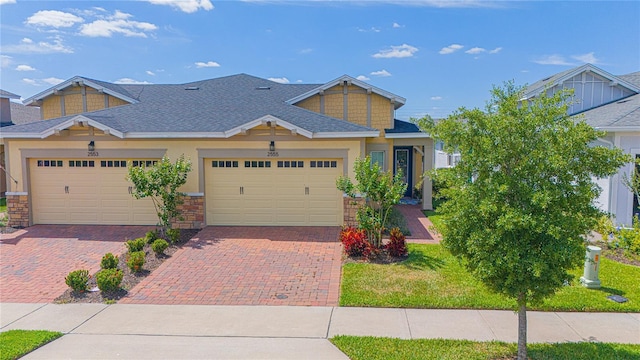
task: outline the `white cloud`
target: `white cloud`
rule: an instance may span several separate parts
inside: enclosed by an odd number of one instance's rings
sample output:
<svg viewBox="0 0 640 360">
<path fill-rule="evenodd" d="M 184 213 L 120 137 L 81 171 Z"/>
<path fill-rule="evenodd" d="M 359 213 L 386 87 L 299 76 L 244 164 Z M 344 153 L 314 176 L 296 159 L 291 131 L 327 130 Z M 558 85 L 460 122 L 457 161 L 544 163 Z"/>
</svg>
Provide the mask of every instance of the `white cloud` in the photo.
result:
<svg viewBox="0 0 640 360">
<path fill-rule="evenodd" d="M 62 79 L 54 77 L 50 77 L 48 78 L 42 79 L 42 81 L 51 85 L 56 85 L 63 82 L 65 80 L 63 79 Z"/>
<path fill-rule="evenodd" d="M 370 29 L 366 29 L 358 28 L 358 31 L 361 32 L 374 32 L 379 33 L 380 31 L 381 30 L 375 27 L 371 27 Z"/>
<path fill-rule="evenodd" d="M 147 70 L 146 73 L 147 74 L 151 76 L 155 76 L 156 74 L 153 72 L 149 70 Z"/>
<path fill-rule="evenodd" d="M 89 37 L 110 37 L 114 34 L 121 34 L 128 37 L 147 37 L 146 33 L 156 30 L 157 26 L 151 23 L 134 21 L 130 19 L 133 15 L 116 10 L 114 14 L 101 19 L 96 20 L 88 24 L 83 24 L 80 28 L 80 34 Z"/>
<path fill-rule="evenodd" d="M 314 51 L 313 50 L 312 48 L 306 48 L 299 51 L 300 54 L 308 54 Z"/>
<path fill-rule="evenodd" d="M 27 84 L 35 86 L 39 86 L 38 82 L 35 79 L 23 78 L 22 81 Z"/>
<path fill-rule="evenodd" d="M 395 22 L 392 24 L 393 29 L 394 28 L 399 28 L 403 27 L 403 26 Z"/>
<path fill-rule="evenodd" d="M 532 61 L 535 63 L 543 65 L 573 65 L 573 64 L 567 61 L 564 57 L 560 55 L 555 54 L 553 55 L 547 55 L 534 60 Z"/>
<path fill-rule="evenodd" d="M 501 47 L 497 47 L 494 49 L 489 51 L 490 54 L 496 54 L 500 52 L 503 48 Z"/>
<path fill-rule="evenodd" d="M 398 58 L 413 57 L 414 53 L 418 51 L 418 48 L 405 44 L 398 46 L 392 46 L 388 49 L 381 50 L 381 51 L 371 56 L 377 58 Z"/>
<path fill-rule="evenodd" d="M 268 80 L 279 83 L 283 84 L 287 84 L 291 82 L 285 77 L 281 77 L 279 78 L 268 78 Z"/>
<path fill-rule="evenodd" d="M 0 67 L 4 68 L 9 67 L 12 63 L 12 57 L 5 55 L 0 55 Z"/>
<path fill-rule="evenodd" d="M 438 101 L 444 99 L 440 96 L 432 96 L 430 99 L 434 101 Z"/>
<path fill-rule="evenodd" d="M 35 44 L 30 38 L 24 38 L 20 44 L 2 46 L 2 51 L 5 53 L 37 54 L 64 53 L 74 53 L 73 49 L 63 44 L 61 38 L 57 37 L 51 42 L 42 41 Z"/>
<path fill-rule="evenodd" d="M 17 71 L 35 71 L 36 69 L 28 65 L 20 64 L 22 65 L 18 65 L 15 69 Z"/>
<path fill-rule="evenodd" d="M 486 52 L 486 49 L 478 47 L 474 47 L 466 51 L 465 52 L 465 53 L 470 54 L 477 54 L 481 53 Z"/>
<path fill-rule="evenodd" d="M 216 67 L 220 67 L 220 64 L 216 62 L 212 61 L 207 61 L 209 62 L 196 62 L 195 64 L 197 68 L 201 68 Z"/>
<path fill-rule="evenodd" d="M 463 48 L 465 46 L 458 44 L 452 44 L 448 46 L 443 48 L 439 51 L 439 54 L 443 54 L 443 55 L 452 53 L 457 51 Z"/>
<path fill-rule="evenodd" d="M 157 5 L 166 5 L 171 6 L 180 10 L 186 13 L 192 13 L 196 12 L 201 9 L 208 11 L 213 9 L 214 7 L 210 0 L 147 0 L 151 3 Z"/>
<path fill-rule="evenodd" d="M 356 79 L 362 81 L 367 81 L 371 79 L 364 75 L 360 75 L 356 77 Z"/>
<path fill-rule="evenodd" d="M 130 84 L 134 85 L 139 84 L 151 84 L 150 82 L 144 81 L 140 81 L 129 78 L 122 78 L 117 80 L 113 83 L 120 84 Z"/>
<path fill-rule="evenodd" d="M 16 2 L 16 0 L 0 0 L 0 5 L 4 5 L 17 3 Z"/>
<path fill-rule="evenodd" d="M 388 77 L 393 75 L 386 70 L 384 69 L 381 70 L 372 72 L 369 74 L 373 76 Z"/>
<path fill-rule="evenodd" d="M 594 55 L 594 52 L 578 55 L 572 55 L 571 57 L 576 60 L 577 60 L 582 63 L 598 64 L 600 61 Z"/>
<path fill-rule="evenodd" d="M 43 10 L 37 12 L 31 16 L 26 20 L 26 24 L 31 25 L 38 26 L 42 26 L 58 28 L 67 28 L 72 26 L 78 23 L 84 22 L 84 19 L 73 14 L 55 10 Z"/>
</svg>

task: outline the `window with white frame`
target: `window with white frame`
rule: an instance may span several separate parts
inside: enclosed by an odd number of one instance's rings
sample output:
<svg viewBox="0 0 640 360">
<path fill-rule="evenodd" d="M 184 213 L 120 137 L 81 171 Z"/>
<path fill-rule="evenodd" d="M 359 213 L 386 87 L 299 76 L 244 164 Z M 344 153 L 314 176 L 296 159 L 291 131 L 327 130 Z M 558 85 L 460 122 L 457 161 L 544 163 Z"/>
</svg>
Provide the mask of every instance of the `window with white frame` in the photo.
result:
<svg viewBox="0 0 640 360">
<path fill-rule="evenodd" d="M 370 153 L 371 163 L 372 165 L 376 163 L 377 163 L 383 171 L 385 168 L 385 160 L 384 162 L 385 156 L 385 151 L 371 151 Z"/>
</svg>

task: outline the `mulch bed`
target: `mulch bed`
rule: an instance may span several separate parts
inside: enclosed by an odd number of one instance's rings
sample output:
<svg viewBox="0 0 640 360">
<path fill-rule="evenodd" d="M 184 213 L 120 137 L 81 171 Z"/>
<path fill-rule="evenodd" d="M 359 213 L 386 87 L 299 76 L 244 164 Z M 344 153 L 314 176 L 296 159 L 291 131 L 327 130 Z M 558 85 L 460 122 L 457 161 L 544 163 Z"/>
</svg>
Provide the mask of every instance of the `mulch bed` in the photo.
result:
<svg viewBox="0 0 640 360">
<path fill-rule="evenodd" d="M 126 263 L 127 253 L 118 254 L 119 260 L 118 268 L 123 272 L 123 279 L 121 285 L 121 290 L 114 292 L 104 293 L 98 290 L 97 287 L 95 274 L 91 275 L 88 285 L 88 289 L 96 289 L 96 291 L 90 291 L 79 293 L 69 288 L 60 296 L 53 301 L 58 304 L 71 303 L 94 303 L 115 302 L 126 296 L 131 289 L 132 289 L 153 271 L 159 267 L 162 263 L 168 259 L 186 243 L 197 234 L 200 230 L 183 229 L 180 233 L 180 239 L 166 249 L 163 255 L 157 256 L 152 250 L 149 244 L 145 245 L 145 262 L 141 271 L 133 272 L 129 269 Z"/>
<path fill-rule="evenodd" d="M 624 254 L 624 250 L 619 248 L 617 249 L 607 249 L 604 246 L 601 255 L 605 257 L 614 261 L 626 264 L 640 267 L 640 256 L 631 257 Z"/>
</svg>

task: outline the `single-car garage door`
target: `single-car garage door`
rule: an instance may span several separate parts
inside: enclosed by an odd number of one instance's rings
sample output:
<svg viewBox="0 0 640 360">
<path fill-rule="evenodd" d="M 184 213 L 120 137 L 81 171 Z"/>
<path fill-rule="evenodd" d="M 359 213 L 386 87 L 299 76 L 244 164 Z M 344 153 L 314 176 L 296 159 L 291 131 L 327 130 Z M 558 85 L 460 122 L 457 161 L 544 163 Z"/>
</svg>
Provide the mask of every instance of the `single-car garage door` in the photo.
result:
<svg viewBox="0 0 640 360">
<path fill-rule="evenodd" d="M 127 160 L 122 160 L 31 159 L 30 164 L 33 224 L 104 224 L 127 225 L 153 225 L 158 222 L 155 209 L 150 199 L 135 199 L 130 193 L 132 184 L 126 180 L 127 170 Z M 153 160 L 137 160 L 133 163 L 137 165 L 153 164 Z"/>
<path fill-rule="evenodd" d="M 299 226 L 338 226 L 342 224 L 342 195 L 336 188 L 336 180 L 342 173 L 342 159 L 280 159 L 276 160 L 252 159 L 209 159 L 205 161 L 206 210 L 207 224 L 212 225 L 276 225 Z"/>
</svg>

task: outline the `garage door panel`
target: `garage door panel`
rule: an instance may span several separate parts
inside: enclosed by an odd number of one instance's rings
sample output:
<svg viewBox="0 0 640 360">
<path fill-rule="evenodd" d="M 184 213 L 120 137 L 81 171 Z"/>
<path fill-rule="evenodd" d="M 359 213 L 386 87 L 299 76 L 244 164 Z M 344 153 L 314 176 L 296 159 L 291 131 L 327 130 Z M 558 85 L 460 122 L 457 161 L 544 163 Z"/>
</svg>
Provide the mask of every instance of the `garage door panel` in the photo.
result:
<svg viewBox="0 0 640 360">
<path fill-rule="evenodd" d="M 342 225 L 342 196 L 335 186 L 335 181 L 342 172 L 341 160 L 322 161 L 322 167 L 311 167 L 311 160 L 295 159 L 283 159 L 271 160 L 270 167 L 256 167 L 262 161 L 265 165 L 267 160 L 241 159 L 230 159 L 238 163 L 238 168 L 228 168 L 212 167 L 213 161 L 218 163 L 222 160 L 205 160 L 205 171 L 206 215 L 207 223 L 213 225 L 295 225 L 299 226 L 310 225 Z M 312 216 L 317 213 L 322 218 Z"/>
<path fill-rule="evenodd" d="M 30 162 L 30 191 L 32 195 L 33 215 L 33 223 L 38 224 L 108 224 L 131 225 L 152 225 L 158 223 L 153 204 L 150 199 L 136 200 L 129 192 L 129 187 L 133 185 L 126 180 L 127 168 L 119 168 L 101 167 L 101 160 L 93 160 L 93 167 L 90 160 L 56 160 L 56 167 L 38 166 L 38 160 L 33 158 Z"/>
</svg>

